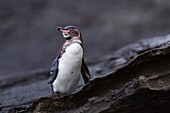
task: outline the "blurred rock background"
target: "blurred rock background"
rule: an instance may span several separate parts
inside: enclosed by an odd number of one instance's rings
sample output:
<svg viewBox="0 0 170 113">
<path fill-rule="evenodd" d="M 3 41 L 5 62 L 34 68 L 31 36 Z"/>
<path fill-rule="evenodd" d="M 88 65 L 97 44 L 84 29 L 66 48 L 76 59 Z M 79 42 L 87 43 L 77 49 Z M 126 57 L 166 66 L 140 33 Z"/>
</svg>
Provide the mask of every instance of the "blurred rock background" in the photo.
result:
<svg viewBox="0 0 170 113">
<path fill-rule="evenodd" d="M 80 28 L 83 35 L 86 59 L 97 58 L 104 56 L 116 50 L 121 47 L 133 42 L 135 42 L 143 38 L 148 38 L 163 35 L 167 35 L 170 31 L 170 0 L 111 0 L 113 1 L 96 0 L 90 1 L 92 0 L 79 1 L 73 0 L 67 1 L 69 0 L 0 0 L 0 75 L 4 75 L 13 73 L 24 72 L 41 68 L 50 67 L 52 62 L 55 57 L 60 46 L 64 40 L 59 32 L 56 31 L 56 26 L 64 26 L 70 24 L 75 25 Z"/>
</svg>

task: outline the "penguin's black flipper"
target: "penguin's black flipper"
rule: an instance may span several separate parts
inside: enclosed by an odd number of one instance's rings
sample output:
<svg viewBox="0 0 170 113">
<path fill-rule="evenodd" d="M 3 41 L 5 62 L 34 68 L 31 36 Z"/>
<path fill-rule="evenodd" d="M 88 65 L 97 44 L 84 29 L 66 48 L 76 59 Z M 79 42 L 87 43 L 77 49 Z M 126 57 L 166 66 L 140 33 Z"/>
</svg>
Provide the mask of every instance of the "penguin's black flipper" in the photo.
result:
<svg viewBox="0 0 170 113">
<path fill-rule="evenodd" d="M 56 78 L 58 73 L 58 61 L 59 57 L 58 57 L 53 61 L 50 72 L 50 76 L 48 80 L 48 84 L 52 84 Z"/>
<path fill-rule="evenodd" d="M 88 68 L 84 60 L 84 57 L 82 60 L 81 72 L 83 79 L 85 83 L 88 83 L 90 78 L 91 78 Z"/>
</svg>

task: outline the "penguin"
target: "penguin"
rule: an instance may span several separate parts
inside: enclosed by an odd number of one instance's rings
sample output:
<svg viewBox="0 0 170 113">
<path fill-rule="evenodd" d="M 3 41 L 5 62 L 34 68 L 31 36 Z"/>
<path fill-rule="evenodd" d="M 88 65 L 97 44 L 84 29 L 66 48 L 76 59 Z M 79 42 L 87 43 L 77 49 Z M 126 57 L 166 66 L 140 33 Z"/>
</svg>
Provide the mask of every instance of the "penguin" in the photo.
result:
<svg viewBox="0 0 170 113">
<path fill-rule="evenodd" d="M 60 31 L 66 40 L 60 48 L 58 55 L 54 61 L 53 61 L 50 72 L 50 76 L 48 80 L 48 84 L 51 84 L 52 92 L 52 96 L 56 96 L 60 97 L 60 94 L 68 94 L 74 92 L 78 86 L 79 81 L 80 77 L 80 72 L 82 76 L 85 83 L 85 84 L 88 83 L 91 77 L 90 73 L 86 64 L 84 60 L 84 52 L 82 36 L 80 31 L 77 27 L 72 25 L 69 25 L 63 28 L 61 27 L 57 27 L 58 31 Z"/>
</svg>

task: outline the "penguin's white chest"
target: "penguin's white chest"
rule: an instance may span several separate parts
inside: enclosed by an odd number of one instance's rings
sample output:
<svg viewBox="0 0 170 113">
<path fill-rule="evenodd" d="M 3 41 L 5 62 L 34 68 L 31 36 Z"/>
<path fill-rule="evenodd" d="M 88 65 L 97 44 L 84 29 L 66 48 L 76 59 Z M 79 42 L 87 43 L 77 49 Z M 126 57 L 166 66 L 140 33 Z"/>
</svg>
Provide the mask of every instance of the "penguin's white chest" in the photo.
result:
<svg viewBox="0 0 170 113">
<path fill-rule="evenodd" d="M 53 85 L 53 88 L 54 92 L 66 93 L 70 93 L 73 92 L 77 88 L 80 76 L 81 66 L 82 65 L 83 51 L 82 47 L 77 43 L 73 43 L 65 49 L 65 54 L 64 52 L 62 56 L 59 60 L 59 61 L 58 70 L 59 68 L 58 74 L 55 80 L 52 85 Z"/>
</svg>

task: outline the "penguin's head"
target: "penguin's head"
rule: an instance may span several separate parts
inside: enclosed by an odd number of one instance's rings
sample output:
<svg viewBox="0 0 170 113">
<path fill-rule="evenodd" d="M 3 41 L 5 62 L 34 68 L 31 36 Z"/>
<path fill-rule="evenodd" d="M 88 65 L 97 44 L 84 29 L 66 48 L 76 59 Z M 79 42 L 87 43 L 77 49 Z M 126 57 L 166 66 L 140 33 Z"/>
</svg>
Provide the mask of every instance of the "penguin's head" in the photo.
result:
<svg viewBox="0 0 170 113">
<path fill-rule="evenodd" d="M 74 38 L 78 38 L 82 35 L 81 34 L 79 30 L 76 26 L 68 25 L 70 26 L 63 27 L 65 28 L 59 27 L 57 27 L 58 31 L 62 32 L 63 37 L 67 40 L 74 39 Z"/>
</svg>

